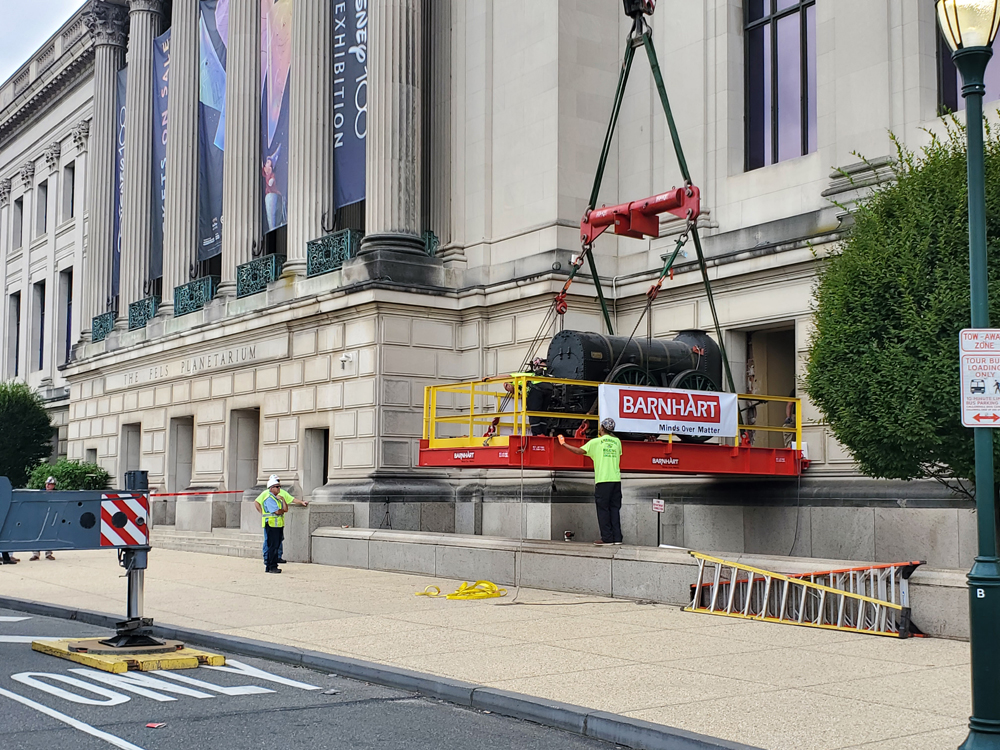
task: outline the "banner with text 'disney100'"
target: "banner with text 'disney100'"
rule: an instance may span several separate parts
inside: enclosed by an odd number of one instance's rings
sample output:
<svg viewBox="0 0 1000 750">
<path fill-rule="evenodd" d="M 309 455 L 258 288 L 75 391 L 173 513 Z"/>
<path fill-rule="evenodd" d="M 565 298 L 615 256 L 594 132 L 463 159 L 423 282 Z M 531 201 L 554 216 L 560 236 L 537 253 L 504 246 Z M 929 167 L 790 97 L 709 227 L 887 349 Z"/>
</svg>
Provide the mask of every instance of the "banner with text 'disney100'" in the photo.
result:
<svg viewBox="0 0 1000 750">
<path fill-rule="evenodd" d="M 603 384 L 599 388 L 599 413 L 602 420 L 611 417 L 615 422 L 615 431 L 625 433 L 688 435 L 706 437 L 736 437 L 738 430 L 738 407 L 736 394 Z"/>
</svg>

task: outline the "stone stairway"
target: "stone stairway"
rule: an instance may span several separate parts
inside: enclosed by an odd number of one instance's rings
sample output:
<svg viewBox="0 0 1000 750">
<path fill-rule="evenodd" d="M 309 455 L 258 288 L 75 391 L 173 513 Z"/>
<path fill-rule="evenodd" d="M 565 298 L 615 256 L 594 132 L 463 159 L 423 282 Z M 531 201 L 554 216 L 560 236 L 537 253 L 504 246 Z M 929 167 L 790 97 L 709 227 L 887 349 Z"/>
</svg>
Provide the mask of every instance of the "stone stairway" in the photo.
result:
<svg viewBox="0 0 1000 750">
<path fill-rule="evenodd" d="M 157 525 L 151 531 L 151 547 L 156 548 L 250 558 L 261 558 L 262 534 L 226 528 L 217 528 L 210 532 L 178 531 L 175 526 Z"/>
</svg>

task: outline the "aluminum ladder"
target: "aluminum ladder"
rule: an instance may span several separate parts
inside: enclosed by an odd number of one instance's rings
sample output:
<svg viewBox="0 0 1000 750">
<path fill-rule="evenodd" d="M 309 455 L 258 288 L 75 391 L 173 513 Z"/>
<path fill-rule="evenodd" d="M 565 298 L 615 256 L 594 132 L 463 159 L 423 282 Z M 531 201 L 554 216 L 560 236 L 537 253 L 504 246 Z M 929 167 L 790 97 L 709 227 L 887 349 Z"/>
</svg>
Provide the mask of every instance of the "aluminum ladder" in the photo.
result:
<svg viewBox="0 0 1000 750">
<path fill-rule="evenodd" d="M 691 603 L 684 611 L 761 621 L 903 638 L 923 635 L 910 619 L 908 580 L 921 561 L 885 564 L 799 574 L 782 574 L 690 551 L 698 561 L 698 577 L 692 588 Z"/>
</svg>

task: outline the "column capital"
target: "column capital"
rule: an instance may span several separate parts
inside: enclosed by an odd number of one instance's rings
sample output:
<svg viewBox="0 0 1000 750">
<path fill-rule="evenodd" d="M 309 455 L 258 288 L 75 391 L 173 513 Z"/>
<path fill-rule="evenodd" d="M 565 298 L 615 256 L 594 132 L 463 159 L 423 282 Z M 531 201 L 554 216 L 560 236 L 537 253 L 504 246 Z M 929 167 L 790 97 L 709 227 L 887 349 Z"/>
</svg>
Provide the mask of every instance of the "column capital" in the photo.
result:
<svg viewBox="0 0 1000 750">
<path fill-rule="evenodd" d="M 146 12 L 163 14 L 164 0 L 130 0 L 129 7 L 129 12 Z"/>
<path fill-rule="evenodd" d="M 12 183 L 10 178 L 0 179 L 0 208 L 7 206 L 9 202 Z"/>
<path fill-rule="evenodd" d="M 33 183 L 35 172 L 35 165 L 33 161 L 29 161 L 21 166 L 18 173 L 25 189 L 30 189 L 33 187 Z"/>
<path fill-rule="evenodd" d="M 58 140 L 50 144 L 44 151 L 44 157 L 48 168 L 50 172 L 57 169 L 61 153 L 61 144 Z"/>
<path fill-rule="evenodd" d="M 126 46 L 128 9 L 124 6 L 100 0 L 92 0 L 90 9 L 85 18 L 85 23 L 96 44 L 122 47 Z"/>
<path fill-rule="evenodd" d="M 71 133 L 76 148 L 80 153 L 85 152 L 87 148 L 90 130 L 90 120 L 82 120 L 74 127 Z"/>
</svg>

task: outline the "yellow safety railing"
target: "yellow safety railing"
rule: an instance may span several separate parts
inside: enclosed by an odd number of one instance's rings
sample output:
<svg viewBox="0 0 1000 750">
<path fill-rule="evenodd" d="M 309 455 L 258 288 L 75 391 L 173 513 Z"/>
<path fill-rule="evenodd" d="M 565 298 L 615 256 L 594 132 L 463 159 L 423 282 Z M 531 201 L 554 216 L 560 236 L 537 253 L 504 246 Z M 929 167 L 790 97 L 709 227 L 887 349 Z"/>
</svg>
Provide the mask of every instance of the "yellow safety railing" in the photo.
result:
<svg viewBox="0 0 1000 750">
<path fill-rule="evenodd" d="M 567 411 L 529 411 L 526 405 L 526 396 L 531 384 L 536 382 L 560 386 L 578 386 L 596 389 L 601 383 L 597 382 L 524 375 L 513 375 L 479 380 L 428 386 L 424 388 L 423 437 L 431 448 L 458 448 L 488 445 L 496 447 L 509 445 L 509 436 L 531 435 L 531 418 L 570 420 L 578 424 L 582 421 L 598 421 L 599 415 Z M 754 394 L 738 394 L 738 399 L 762 402 L 793 403 L 795 407 L 795 426 L 740 425 L 740 432 L 751 431 L 794 433 L 797 446 L 801 446 L 801 415 L 800 400 L 793 397 L 766 396 Z M 461 425 L 465 435 L 440 435 L 448 425 Z"/>
</svg>

